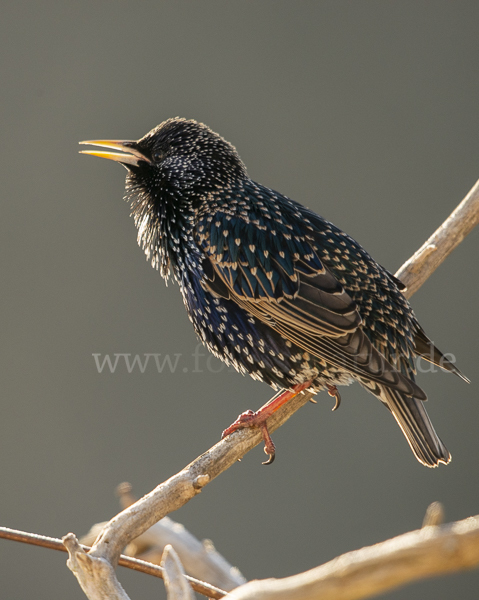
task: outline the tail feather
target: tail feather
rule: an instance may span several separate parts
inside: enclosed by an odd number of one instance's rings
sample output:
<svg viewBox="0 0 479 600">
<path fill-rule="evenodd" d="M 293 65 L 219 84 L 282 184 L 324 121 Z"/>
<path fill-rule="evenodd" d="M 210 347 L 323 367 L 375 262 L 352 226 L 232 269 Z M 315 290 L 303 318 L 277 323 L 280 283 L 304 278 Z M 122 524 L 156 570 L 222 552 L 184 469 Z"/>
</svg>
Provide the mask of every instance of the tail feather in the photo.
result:
<svg viewBox="0 0 479 600">
<path fill-rule="evenodd" d="M 436 433 L 425 409 L 422 401 L 406 395 L 393 389 L 382 386 L 377 386 L 374 392 L 391 412 L 404 434 L 412 450 L 419 462 L 429 467 L 437 467 L 439 463 L 448 464 L 451 459 L 451 455 Z"/>
<path fill-rule="evenodd" d="M 415 350 L 418 355 L 425 360 L 440 367 L 442 369 L 455 374 L 467 383 L 471 382 L 455 365 L 455 364 L 445 357 L 442 353 L 427 336 L 423 330 L 419 329 L 416 333 L 414 338 L 415 346 Z"/>
</svg>

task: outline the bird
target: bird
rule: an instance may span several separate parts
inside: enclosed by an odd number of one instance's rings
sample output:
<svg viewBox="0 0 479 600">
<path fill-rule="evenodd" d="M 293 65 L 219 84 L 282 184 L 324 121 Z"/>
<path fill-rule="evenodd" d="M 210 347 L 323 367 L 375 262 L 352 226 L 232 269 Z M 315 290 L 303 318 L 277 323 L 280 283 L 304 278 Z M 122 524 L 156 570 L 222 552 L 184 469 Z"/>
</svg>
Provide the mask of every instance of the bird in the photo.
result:
<svg viewBox="0 0 479 600">
<path fill-rule="evenodd" d="M 172 279 L 178 284 L 186 310 L 199 339 L 211 353 L 240 372 L 267 384 L 279 393 L 256 412 L 248 410 L 223 432 L 223 437 L 247 426 L 261 429 L 269 465 L 275 458 L 275 447 L 267 428 L 268 418 L 288 400 L 305 390 L 316 393 L 324 389 L 336 399 L 335 410 L 342 399 L 337 387 L 357 382 L 382 402 L 396 420 L 417 460 L 428 468 L 450 463 L 451 455 L 436 432 L 423 405 L 428 397 L 415 381 L 417 356 L 470 381 L 437 349 L 422 328 L 404 294 L 405 284 L 374 260 L 360 244 L 336 226 L 300 203 L 252 180 L 235 147 L 203 123 L 178 117 L 167 119 L 138 140 L 90 140 L 79 143 L 108 149 L 82 150 L 86 154 L 113 160 L 127 168 L 125 193 L 137 230 L 138 243 L 151 264 L 167 282 Z"/>
</svg>

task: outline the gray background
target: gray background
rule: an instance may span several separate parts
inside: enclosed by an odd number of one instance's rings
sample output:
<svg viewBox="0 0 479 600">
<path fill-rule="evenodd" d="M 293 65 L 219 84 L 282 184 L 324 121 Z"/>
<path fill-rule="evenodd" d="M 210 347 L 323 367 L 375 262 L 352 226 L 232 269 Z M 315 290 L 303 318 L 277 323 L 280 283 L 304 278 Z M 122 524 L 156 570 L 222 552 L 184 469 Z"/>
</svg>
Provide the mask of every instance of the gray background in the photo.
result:
<svg viewBox="0 0 479 600">
<path fill-rule="evenodd" d="M 270 397 L 270 388 L 224 369 L 214 374 L 203 356 L 196 374 L 191 356 L 197 343 L 176 287 L 166 287 L 136 245 L 136 231 L 122 198 L 125 172 L 117 165 L 77 154 L 79 140 L 101 138 L 138 138 L 162 120 L 178 115 L 203 121 L 236 145 L 253 178 L 306 204 L 353 235 L 385 266 L 394 272 L 440 224 L 479 177 L 478 2 L 341 2 L 226 2 L 94 0 L 78 2 L 5 2 L 0 19 L 1 71 L 1 332 L 0 509 L 2 525 L 54 536 L 86 532 L 92 523 L 110 518 L 118 510 L 113 488 L 128 479 L 138 495 L 146 493 L 217 441 L 223 428 L 245 409 L 258 407 Z M 428 408 L 437 429 L 454 456 L 452 465 L 429 471 L 417 463 L 388 412 L 356 385 L 342 390 L 342 409 L 331 415 L 332 400 L 322 393 L 317 406 L 307 405 L 274 436 L 278 450 L 275 465 L 263 468 L 264 455 L 259 447 L 173 516 L 200 538 L 206 537 L 249 578 L 292 575 L 343 553 L 418 527 L 431 500 L 445 503 L 448 521 L 479 513 L 477 365 L 477 258 L 479 237 L 476 230 L 412 299 L 419 319 L 441 349 L 455 354 L 460 367 L 474 382 L 469 386 L 447 373 L 423 374 L 419 381 L 430 397 Z M 1 597 L 23 599 L 84 598 L 62 554 L 0 540 Z M 113 374 L 97 373 L 92 353 L 182 354 L 178 372 L 127 373 L 124 365 Z M 385 596 L 391 599 L 478 599 L 478 572 L 418 584 Z M 132 598 L 152 598 L 162 594 L 160 581 L 123 570 L 118 574 Z"/>
</svg>

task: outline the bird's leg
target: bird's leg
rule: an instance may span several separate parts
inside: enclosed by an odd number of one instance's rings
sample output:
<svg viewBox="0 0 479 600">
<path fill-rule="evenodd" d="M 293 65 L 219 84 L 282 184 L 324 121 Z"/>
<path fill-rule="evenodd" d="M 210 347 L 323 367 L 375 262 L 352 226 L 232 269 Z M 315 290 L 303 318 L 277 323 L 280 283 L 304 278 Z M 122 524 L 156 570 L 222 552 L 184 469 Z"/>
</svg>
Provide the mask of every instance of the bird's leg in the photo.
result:
<svg viewBox="0 0 479 600">
<path fill-rule="evenodd" d="M 275 457 L 275 447 L 268 430 L 266 420 L 282 406 L 301 392 L 310 387 L 312 382 L 309 381 L 304 383 L 296 385 L 290 390 L 285 390 L 279 393 L 270 400 L 256 412 L 249 410 L 239 415 L 237 419 L 226 429 L 222 432 L 222 438 L 226 437 L 239 429 L 250 427 L 260 427 L 265 446 L 264 450 L 269 456 L 268 460 L 262 464 L 271 464 Z"/>
<path fill-rule="evenodd" d="M 330 396 L 335 398 L 335 404 L 332 410 L 332 411 L 336 411 L 339 407 L 341 403 L 341 396 L 336 386 L 334 385 L 329 385 L 328 388 L 328 393 Z"/>
</svg>

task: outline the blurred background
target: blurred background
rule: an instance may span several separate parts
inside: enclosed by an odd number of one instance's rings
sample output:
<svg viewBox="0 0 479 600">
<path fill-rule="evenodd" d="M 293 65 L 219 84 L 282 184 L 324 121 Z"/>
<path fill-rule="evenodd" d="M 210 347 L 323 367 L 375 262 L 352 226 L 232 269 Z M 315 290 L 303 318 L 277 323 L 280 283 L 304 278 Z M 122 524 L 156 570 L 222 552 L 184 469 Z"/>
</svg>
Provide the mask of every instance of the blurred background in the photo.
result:
<svg viewBox="0 0 479 600">
<path fill-rule="evenodd" d="M 162 1 L 86 0 L 63 3 L 21 1 L 5 3 L 0 24 L 1 68 L 1 323 L 0 512 L 2 525 L 52 536 L 85 533 L 93 523 L 111 518 L 119 509 L 113 488 L 127 480 L 141 496 L 218 441 L 222 430 L 246 409 L 256 409 L 270 397 L 272 390 L 196 353 L 197 342 L 176 286 L 166 287 L 137 246 L 134 225 L 123 197 L 125 170 L 113 163 L 78 155 L 78 141 L 98 138 L 137 139 L 166 118 L 177 115 L 202 121 L 237 146 L 252 178 L 309 206 L 356 238 L 383 265 L 394 273 L 450 213 L 479 177 L 478 2 L 366 1 Z M 307 570 L 340 554 L 420 527 L 428 503 L 443 501 L 448 521 L 479 513 L 478 319 L 477 315 L 479 231 L 474 231 L 414 296 L 412 302 L 423 326 L 442 351 L 453 353 L 471 385 L 445 373 L 423 373 L 418 380 L 429 396 L 428 412 L 453 456 L 453 464 L 430 471 L 417 463 L 395 422 L 379 403 L 357 385 L 342 389 L 342 408 L 332 415 L 333 400 L 323 392 L 317 405 L 307 405 L 273 436 L 278 450 L 274 466 L 263 467 L 264 454 L 259 446 L 173 516 L 200 538 L 211 538 L 219 551 L 249 579 L 284 576 Z M 42 600 L 85 598 L 60 553 L 0 540 L 1 597 Z M 383 596 L 389 599 L 478 599 L 478 571 L 420 583 Z M 116 354 L 170 356 L 173 367 L 128 370 L 122 358 L 114 371 L 98 371 L 94 357 Z M 163 597 L 161 581 L 121 569 L 118 576 L 132 599 Z"/>
</svg>

